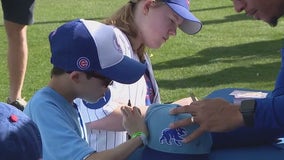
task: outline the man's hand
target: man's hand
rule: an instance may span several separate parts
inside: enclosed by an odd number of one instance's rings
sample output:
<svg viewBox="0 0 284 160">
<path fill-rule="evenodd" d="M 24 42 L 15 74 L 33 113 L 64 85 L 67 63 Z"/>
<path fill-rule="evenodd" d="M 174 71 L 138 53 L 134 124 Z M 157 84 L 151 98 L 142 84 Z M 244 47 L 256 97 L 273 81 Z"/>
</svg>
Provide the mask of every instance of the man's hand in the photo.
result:
<svg viewBox="0 0 284 160">
<path fill-rule="evenodd" d="M 175 108 L 171 111 L 171 114 L 190 113 L 194 118 L 189 118 L 175 122 L 170 125 L 171 128 L 175 128 L 193 124 L 197 123 L 201 126 L 198 128 L 183 140 L 185 143 L 191 141 L 196 138 L 200 136 L 205 132 L 223 132 L 230 131 L 234 129 L 244 125 L 243 119 L 239 109 L 240 106 L 229 103 L 222 99 L 207 99 L 193 102 L 189 105 L 187 105 Z"/>
</svg>

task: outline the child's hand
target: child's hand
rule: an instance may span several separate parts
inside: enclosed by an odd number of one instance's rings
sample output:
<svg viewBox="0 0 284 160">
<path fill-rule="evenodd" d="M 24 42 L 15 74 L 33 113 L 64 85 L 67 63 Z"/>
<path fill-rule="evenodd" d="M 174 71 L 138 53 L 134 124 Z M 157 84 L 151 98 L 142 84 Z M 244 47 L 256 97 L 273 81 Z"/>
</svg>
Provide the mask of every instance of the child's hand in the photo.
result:
<svg viewBox="0 0 284 160">
<path fill-rule="evenodd" d="M 139 108 L 135 107 L 132 107 L 124 106 L 120 108 L 123 114 L 123 127 L 125 128 L 129 135 L 131 135 L 136 132 L 142 132 L 146 135 L 148 135 L 148 131 L 145 123 L 144 120 L 143 116 L 142 116 L 140 111 Z"/>
</svg>

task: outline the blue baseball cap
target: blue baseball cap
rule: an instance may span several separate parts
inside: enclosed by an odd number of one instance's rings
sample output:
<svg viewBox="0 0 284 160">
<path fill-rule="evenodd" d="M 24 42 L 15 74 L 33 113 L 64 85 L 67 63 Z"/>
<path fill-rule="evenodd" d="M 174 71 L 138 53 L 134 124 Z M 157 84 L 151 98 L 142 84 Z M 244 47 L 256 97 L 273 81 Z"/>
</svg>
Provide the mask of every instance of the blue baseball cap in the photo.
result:
<svg viewBox="0 0 284 160">
<path fill-rule="evenodd" d="M 2 102 L 0 102 L 0 160 L 38 160 L 42 158 L 42 143 L 39 131 L 35 123 L 27 116 L 24 113 L 13 106 Z"/>
<path fill-rule="evenodd" d="M 212 144 L 212 141 L 210 133 L 204 133 L 203 135 L 189 143 L 181 143 L 182 139 L 194 131 L 199 125 L 194 125 L 172 129 L 169 128 L 170 123 L 183 119 L 191 117 L 191 114 L 169 115 L 170 110 L 178 106 L 179 105 L 173 104 L 153 104 L 147 109 L 145 120 L 149 131 L 148 144 L 144 148 L 142 152 L 142 159 L 145 160 L 155 159 L 172 160 L 204 160 L 209 159 L 209 155 Z"/>
<path fill-rule="evenodd" d="M 54 66 L 62 69 L 67 72 L 74 71 L 83 71 L 94 72 L 121 83 L 130 84 L 135 82 L 140 79 L 145 72 L 146 68 L 146 64 L 143 64 L 124 55 L 128 44 L 125 39 L 118 35 L 115 27 L 95 21 L 80 19 L 79 19 L 65 23 L 54 31 L 50 33 L 49 38 L 50 46 L 52 55 L 51 58 L 51 62 Z"/>
<path fill-rule="evenodd" d="M 189 0 L 163 0 L 172 10 L 184 19 L 183 23 L 178 27 L 184 32 L 191 35 L 194 34 L 198 33 L 201 29 L 202 28 L 202 24 L 198 18 L 197 18 L 191 13 L 189 8 L 190 2 Z"/>
</svg>

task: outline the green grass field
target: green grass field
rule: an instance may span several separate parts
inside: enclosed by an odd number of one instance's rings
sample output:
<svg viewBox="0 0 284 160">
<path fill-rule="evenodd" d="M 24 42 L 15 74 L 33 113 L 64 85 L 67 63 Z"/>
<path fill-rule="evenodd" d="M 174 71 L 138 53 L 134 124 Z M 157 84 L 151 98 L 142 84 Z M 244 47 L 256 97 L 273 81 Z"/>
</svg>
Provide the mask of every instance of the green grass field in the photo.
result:
<svg viewBox="0 0 284 160">
<path fill-rule="evenodd" d="M 256 21 L 247 16 L 243 13 L 239 14 L 235 13 L 231 1 L 225 0 L 192 0 L 191 5 L 191 10 L 204 24 L 201 32 L 193 36 L 189 36 L 179 31 L 177 36 L 172 38 L 163 46 L 157 50 L 148 50 L 152 55 L 152 60 L 153 66 L 162 97 L 162 101 L 166 102 L 175 100 L 189 95 L 189 92 L 194 92 L 198 97 L 202 98 L 214 90 L 227 87 L 240 87 L 269 90 L 273 89 L 274 82 L 280 65 L 280 49 L 282 45 L 283 28 L 284 22 L 280 22 L 278 27 L 273 28 L 261 21 Z M 36 2 L 35 15 L 35 24 L 28 28 L 29 61 L 23 91 L 23 95 L 27 100 L 33 95 L 35 91 L 46 85 L 50 78 L 50 56 L 49 45 L 47 37 L 50 32 L 60 25 L 67 21 L 80 18 L 100 20 L 108 16 L 125 3 L 128 1 L 124 0 L 94 0 L 90 1 L 84 0 L 41 0 Z M 1 39 L 0 44 L 0 73 L 1 77 L 0 82 L 0 101 L 5 101 L 8 93 L 8 79 L 6 58 L 7 44 L 3 22 L 1 19 L 0 24 L 0 35 Z"/>
</svg>

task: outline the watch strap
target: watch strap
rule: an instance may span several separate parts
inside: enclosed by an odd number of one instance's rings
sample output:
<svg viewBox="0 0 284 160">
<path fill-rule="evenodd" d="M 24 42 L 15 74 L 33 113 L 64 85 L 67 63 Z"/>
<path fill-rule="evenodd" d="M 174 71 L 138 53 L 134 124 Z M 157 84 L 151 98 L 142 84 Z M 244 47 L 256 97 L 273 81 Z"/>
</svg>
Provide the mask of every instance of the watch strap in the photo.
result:
<svg viewBox="0 0 284 160">
<path fill-rule="evenodd" d="M 253 127 L 254 125 L 254 121 L 255 105 L 255 100 L 243 100 L 241 103 L 240 110 L 241 114 L 242 114 L 245 125 L 249 127 Z"/>
</svg>

